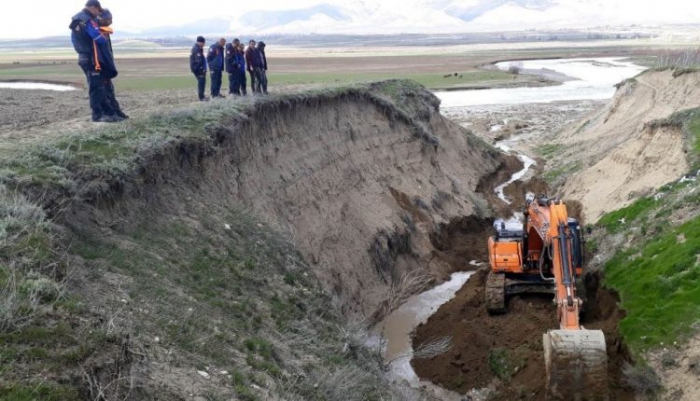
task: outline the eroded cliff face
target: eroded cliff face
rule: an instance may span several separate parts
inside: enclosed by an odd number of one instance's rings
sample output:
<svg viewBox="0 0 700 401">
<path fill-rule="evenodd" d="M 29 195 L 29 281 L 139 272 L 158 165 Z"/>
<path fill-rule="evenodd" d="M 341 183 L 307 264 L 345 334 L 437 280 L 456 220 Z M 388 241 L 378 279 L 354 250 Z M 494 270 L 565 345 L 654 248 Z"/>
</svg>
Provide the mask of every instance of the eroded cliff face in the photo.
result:
<svg viewBox="0 0 700 401">
<path fill-rule="evenodd" d="M 605 213 L 627 206 L 641 195 L 645 195 L 669 182 L 679 179 L 688 172 L 687 142 L 682 124 L 665 121 L 675 113 L 700 107 L 700 73 L 668 69 L 664 71 L 649 71 L 620 85 L 617 93 L 608 106 L 569 128 L 562 136 L 561 142 L 563 150 L 556 164 L 574 172 L 564 180 L 560 191 L 569 199 L 581 200 L 589 222 L 594 223 Z"/>
<path fill-rule="evenodd" d="M 140 178 L 124 185 L 120 200 L 83 210 L 78 215 L 93 214 L 99 220 L 139 221 L 141 216 L 182 211 L 188 199 L 196 199 L 201 207 L 246 209 L 289 236 L 322 283 L 344 312 L 369 318 L 383 312 L 394 288 L 408 275 L 423 275 L 422 280 L 441 279 L 460 265 L 435 247 L 429 236 L 454 220 L 470 216 L 482 218 L 488 214 L 488 205 L 476 191 L 478 182 L 504 165 L 501 155 L 439 114 L 439 100 L 427 91 L 402 81 L 391 81 L 366 88 L 260 102 L 248 114 L 231 116 L 211 126 L 211 141 L 184 140 L 171 146 L 170 150 L 143 160 Z"/>
</svg>

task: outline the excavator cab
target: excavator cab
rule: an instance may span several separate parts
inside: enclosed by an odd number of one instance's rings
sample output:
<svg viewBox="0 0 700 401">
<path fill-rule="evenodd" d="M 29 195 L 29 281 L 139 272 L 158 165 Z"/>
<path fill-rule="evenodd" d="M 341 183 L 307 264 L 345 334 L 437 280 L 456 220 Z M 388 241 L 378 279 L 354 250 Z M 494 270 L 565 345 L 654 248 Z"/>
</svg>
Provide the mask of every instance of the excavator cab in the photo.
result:
<svg viewBox="0 0 700 401">
<path fill-rule="evenodd" d="M 497 233 L 488 240 L 490 271 L 486 282 L 485 299 L 487 310 L 492 314 L 506 313 L 506 301 L 509 296 L 525 293 L 541 293 L 553 295 L 560 327 L 543 334 L 545 368 L 549 395 L 554 399 L 571 400 L 606 400 L 608 396 L 607 379 L 607 355 L 604 334 L 599 330 L 587 330 L 579 323 L 579 315 L 583 307 L 581 278 L 584 264 L 584 237 L 579 221 L 568 217 L 566 206 L 561 200 L 552 200 L 543 195 L 529 201 L 525 212 L 522 230 L 507 229 L 504 224 L 497 228 Z"/>
</svg>

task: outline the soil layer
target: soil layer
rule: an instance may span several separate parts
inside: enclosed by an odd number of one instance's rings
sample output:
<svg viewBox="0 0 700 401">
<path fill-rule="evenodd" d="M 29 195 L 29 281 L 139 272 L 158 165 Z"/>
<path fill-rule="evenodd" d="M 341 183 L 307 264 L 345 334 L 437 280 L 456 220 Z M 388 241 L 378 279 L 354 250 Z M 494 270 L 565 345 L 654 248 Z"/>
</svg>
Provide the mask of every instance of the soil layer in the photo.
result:
<svg viewBox="0 0 700 401">
<path fill-rule="evenodd" d="M 413 360 L 412 365 L 420 377 L 462 394 L 474 389 L 491 387 L 495 392 L 495 400 L 512 400 L 517 399 L 538 400 L 545 399 L 545 378 L 542 342 L 542 334 L 558 325 L 555 308 L 549 296 L 513 296 L 509 301 L 507 314 L 500 316 L 489 316 L 484 305 L 484 289 L 487 273 L 487 269 L 482 269 L 459 291 L 454 299 L 445 305 L 423 325 L 418 327 L 413 340 L 415 344 L 427 343 L 436 338 L 451 337 L 453 346 L 447 353 L 430 359 Z M 583 317 L 583 323 L 587 329 L 601 329 L 605 334 L 608 350 L 610 386 L 613 400 L 633 400 L 632 391 L 622 386 L 621 369 L 624 362 L 630 359 L 617 331 L 618 322 L 624 315 L 617 307 L 618 298 L 613 292 L 599 287 L 599 280 L 593 275 L 586 280 L 587 288 L 588 308 Z"/>
</svg>

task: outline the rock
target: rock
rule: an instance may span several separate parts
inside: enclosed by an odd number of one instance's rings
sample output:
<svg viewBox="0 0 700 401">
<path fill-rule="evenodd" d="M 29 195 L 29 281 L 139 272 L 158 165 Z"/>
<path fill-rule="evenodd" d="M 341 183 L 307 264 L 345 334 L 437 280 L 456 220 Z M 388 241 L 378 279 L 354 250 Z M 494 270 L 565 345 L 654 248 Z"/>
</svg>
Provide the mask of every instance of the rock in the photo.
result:
<svg viewBox="0 0 700 401">
<path fill-rule="evenodd" d="M 210 376 L 207 372 L 203 371 L 198 371 L 197 373 L 201 376 L 208 379 Z"/>
</svg>

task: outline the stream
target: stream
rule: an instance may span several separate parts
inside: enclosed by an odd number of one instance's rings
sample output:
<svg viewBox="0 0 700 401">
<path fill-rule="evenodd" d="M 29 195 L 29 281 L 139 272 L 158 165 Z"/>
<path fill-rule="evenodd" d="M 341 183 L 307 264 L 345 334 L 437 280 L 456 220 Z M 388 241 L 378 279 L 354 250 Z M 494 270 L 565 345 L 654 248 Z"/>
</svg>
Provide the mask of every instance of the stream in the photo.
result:
<svg viewBox="0 0 700 401">
<path fill-rule="evenodd" d="M 73 91 L 77 89 L 72 86 L 68 85 L 34 82 L 0 82 L 0 89 L 8 89 L 31 90 L 44 90 L 64 92 L 67 91 Z"/>
<path fill-rule="evenodd" d="M 611 99 L 615 92 L 615 84 L 639 74 L 645 69 L 619 58 L 538 60 L 517 62 L 522 71 L 560 80 L 562 85 L 548 87 L 460 91 L 435 93 L 441 100 L 443 109 L 459 110 L 479 105 L 545 103 L 560 101 L 602 99 Z M 383 355 L 395 380 L 408 382 L 413 388 L 422 388 L 444 401 L 460 401 L 463 396 L 422 380 L 417 376 L 410 363 L 414 353 L 411 335 L 418 325 L 424 323 L 444 304 L 450 301 L 471 277 L 472 272 L 459 272 L 452 275 L 450 280 L 428 291 L 410 298 L 406 303 L 389 315 L 374 328 L 373 332 L 382 347 Z M 515 155 L 523 162 L 523 169 L 512 175 L 509 180 L 494 189 L 499 198 L 507 204 L 512 204 L 505 195 L 505 189 L 514 182 L 523 178 L 536 163 L 532 158 L 511 150 L 521 138 L 512 137 L 495 145 L 504 152 Z M 516 213 L 511 218 L 496 220 L 495 225 L 505 224 L 507 229 L 517 230 L 522 229 L 522 215 Z M 502 70 L 506 70 L 514 63 L 505 62 L 495 65 Z M 488 261 L 470 261 L 470 265 L 477 267 Z M 495 125 L 490 130 L 499 131 L 503 126 Z"/>
</svg>

